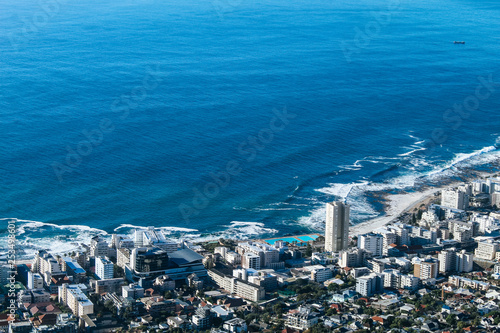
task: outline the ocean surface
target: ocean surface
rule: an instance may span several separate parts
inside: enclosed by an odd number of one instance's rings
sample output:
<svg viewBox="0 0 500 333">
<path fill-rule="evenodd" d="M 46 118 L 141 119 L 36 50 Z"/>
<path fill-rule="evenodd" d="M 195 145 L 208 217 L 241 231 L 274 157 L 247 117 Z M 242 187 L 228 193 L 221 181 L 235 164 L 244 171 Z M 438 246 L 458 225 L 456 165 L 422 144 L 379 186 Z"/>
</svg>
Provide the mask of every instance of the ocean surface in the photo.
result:
<svg viewBox="0 0 500 333">
<path fill-rule="evenodd" d="M 178 1 L 146 0 L 68 0 L 0 1 L 0 247 L 6 247 L 7 219 L 17 218 L 20 255 L 42 248 L 64 253 L 95 234 L 128 233 L 136 227 L 161 226 L 168 237 L 197 240 L 219 237 L 259 237 L 320 231 L 324 222 L 324 203 L 344 197 L 352 206 L 352 222 L 358 223 L 384 214 L 380 193 L 399 193 L 470 176 L 473 170 L 495 170 L 500 132 L 500 84 L 498 57 L 500 53 L 500 2 L 491 0 L 393 1 L 250 0 Z"/>
</svg>

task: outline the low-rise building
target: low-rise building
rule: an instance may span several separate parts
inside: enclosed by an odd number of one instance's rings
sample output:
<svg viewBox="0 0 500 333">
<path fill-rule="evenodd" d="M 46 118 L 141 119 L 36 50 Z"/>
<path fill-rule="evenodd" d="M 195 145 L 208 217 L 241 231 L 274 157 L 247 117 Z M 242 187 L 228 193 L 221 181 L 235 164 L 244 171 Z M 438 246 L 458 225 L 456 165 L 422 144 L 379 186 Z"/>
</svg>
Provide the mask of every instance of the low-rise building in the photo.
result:
<svg viewBox="0 0 500 333">
<path fill-rule="evenodd" d="M 285 326 L 293 329 L 302 330 L 306 330 L 318 323 L 318 316 L 316 312 L 312 312 L 309 308 L 301 307 L 299 309 L 292 312 L 286 315 Z"/>
<path fill-rule="evenodd" d="M 208 273 L 209 277 L 221 288 L 229 292 L 241 297 L 255 302 L 260 300 L 265 297 L 265 288 L 254 284 L 232 276 L 228 276 L 216 270 L 209 270 Z"/>
<path fill-rule="evenodd" d="M 58 291 L 58 298 L 59 302 L 69 307 L 73 313 L 75 315 L 80 317 L 84 315 L 92 314 L 94 310 L 92 301 L 90 301 L 85 293 L 86 288 L 83 284 L 75 285 L 63 284 Z"/>
</svg>

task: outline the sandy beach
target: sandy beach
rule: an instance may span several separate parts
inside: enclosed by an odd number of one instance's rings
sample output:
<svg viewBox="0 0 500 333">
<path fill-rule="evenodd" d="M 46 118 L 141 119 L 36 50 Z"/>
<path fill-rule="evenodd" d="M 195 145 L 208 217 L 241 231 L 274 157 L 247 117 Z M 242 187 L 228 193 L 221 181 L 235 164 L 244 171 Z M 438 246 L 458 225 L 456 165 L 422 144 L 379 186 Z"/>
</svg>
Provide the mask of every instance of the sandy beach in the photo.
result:
<svg viewBox="0 0 500 333">
<path fill-rule="evenodd" d="M 385 203 L 386 207 L 386 215 L 375 219 L 358 224 L 354 226 L 350 227 L 350 235 L 353 236 L 370 232 L 387 224 L 399 217 L 403 212 L 411 211 L 423 204 L 427 204 L 434 198 L 434 194 L 445 188 L 458 186 L 462 184 L 462 182 L 456 182 L 456 183 L 437 188 L 429 188 L 423 191 L 411 193 L 399 194 L 390 195 L 386 197 L 387 202 Z"/>
<path fill-rule="evenodd" d="M 453 188 L 465 184 L 473 179 L 485 179 L 491 177 L 498 176 L 498 172 L 477 172 L 476 176 L 464 181 L 456 181 L 451 183 L 443 184 L 444 186 L 428 188 L 422 191 L 410 193 L 396 194 L 385 196 L 385 215 L 381 217 L 358 224 L 350 227 L 350 236 L 354 236 L 370 232 L 387 224 L 398 218 L 402 214 L 408 211 L 412 211 L 416 208 L 423 204 L 427 205 L 434 197 L 435 193 L 447 188 Z"/>
</svg>

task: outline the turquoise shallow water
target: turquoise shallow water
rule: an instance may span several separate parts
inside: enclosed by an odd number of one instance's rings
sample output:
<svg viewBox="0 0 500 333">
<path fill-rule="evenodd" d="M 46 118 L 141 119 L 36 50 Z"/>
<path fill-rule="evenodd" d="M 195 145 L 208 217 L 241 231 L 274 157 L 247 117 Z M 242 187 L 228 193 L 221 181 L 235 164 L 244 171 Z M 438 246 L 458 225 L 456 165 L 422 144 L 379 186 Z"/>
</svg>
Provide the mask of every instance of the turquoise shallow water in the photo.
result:
<svg viewBox="0 0 500 333">
<path fill-rule="evenodd" d="M 499 53 L 498 32 L 499 3 L 492 1 L 363 1 L 352 3 L 345 1 L 187 1 L 179 3 L 152 0 L 124 1 L 25 1 L 18 3 L 0 0 L 0 194 L 0 217 L 42 222 L 19 222 L 24 246 L 66 248 L 96 232 L 126 232 L 134 226 L 161 225 L 169 236 L 205 239 L 211 235 L 229 237 L 260 236 L 321 230 L 324 202 L 347 196 L 355 223 L 381 215 L 383 208 L 371 192 L 407 190 L 418 184 L 435 184 L 460 175 L 470 167 L 487 169 L 496 158 L 500 124 L 498 86 L 486 83 L 500 80 L 495 64 Z M 464 45 L 453 44 L 454 40 L 467 41 Z"/>
</svg>

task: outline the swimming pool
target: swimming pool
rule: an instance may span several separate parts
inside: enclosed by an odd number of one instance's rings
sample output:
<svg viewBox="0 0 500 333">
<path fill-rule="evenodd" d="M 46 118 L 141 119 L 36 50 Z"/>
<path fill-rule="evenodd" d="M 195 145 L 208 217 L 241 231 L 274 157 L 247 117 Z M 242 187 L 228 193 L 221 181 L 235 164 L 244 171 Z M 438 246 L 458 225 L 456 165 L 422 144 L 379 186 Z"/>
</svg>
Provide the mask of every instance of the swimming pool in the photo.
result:
<svg viewBox="0 0 500 333">
<path fill-rule="evenodd" d="M 318 238 L 318 236 L 316 235 L 304 235 L 306 236 L 301 236 L 295 237 L 303 241 L 312 241 Z"/>
</svg>

